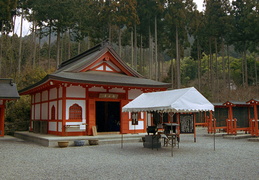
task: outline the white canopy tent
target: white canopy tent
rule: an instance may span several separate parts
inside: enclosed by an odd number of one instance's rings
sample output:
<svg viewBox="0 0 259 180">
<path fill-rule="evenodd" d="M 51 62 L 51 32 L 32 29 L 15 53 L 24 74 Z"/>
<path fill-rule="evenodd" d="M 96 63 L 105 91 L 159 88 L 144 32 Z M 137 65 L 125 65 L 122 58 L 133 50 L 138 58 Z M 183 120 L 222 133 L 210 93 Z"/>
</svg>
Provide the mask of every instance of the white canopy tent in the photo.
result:
<svg viewBox="0 0 259 180">
<path fill-rule="evenodd" d="M 188 88 L 180 89 L 165 91 L 149 93 L 144 93 L 139 96 L 130 102 L 122 108 L 122 112 L 148 112 L 171 113 L 191 113 L 207 111 L 214 111 L 214 105 L 209 102 L 202 94 L 193 87 Z M 196 137 L 195 124 L 194 127 L 194 140 L 196 143 Z M 214 139 L 214 150 L 215 148 L 215 137 Z M 173 149 L 173 144 L 171 148 Z M 173 155 L 173 150 L 171 154 Z"/>
<path fill-rule="evenodd" d="M 214 111 L 214 105 L 209 102 L 202 94 L 193 87 L 190 88 L 179 89 L 173 90 L 165 91 L 149 93 L 144 93 L 139 96 L 132 101 L 130 102 L 122 108 L 123 113 L 124 112 L 150 112 L 154 111 L 159 112 L 170 112 L 179 113 L 183 112 L 185 113 L 190 112 L 213 111 Z"/>
</svg>

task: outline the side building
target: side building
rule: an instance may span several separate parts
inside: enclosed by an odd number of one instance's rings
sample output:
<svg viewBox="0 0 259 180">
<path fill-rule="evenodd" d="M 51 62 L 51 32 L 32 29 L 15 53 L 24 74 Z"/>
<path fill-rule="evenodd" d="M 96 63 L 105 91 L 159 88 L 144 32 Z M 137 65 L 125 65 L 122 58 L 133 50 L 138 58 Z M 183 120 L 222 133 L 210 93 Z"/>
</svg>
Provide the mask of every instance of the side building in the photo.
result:
<svg viewBox="0 0 259 180">
<path fill-rule="evenodd" d="M 122 60 L 111 46 L 107 43 L 102 43 L 75 57 L 61 63 L 56 72 L 48 75 L 40 81 L 26 88 L 19 91 L 20 95 L 31 95 L 31 111 L 30 132 L 49 134 L 64 136 L 91 135 L 96 132 L 142 133 L 146 132 L 147 120 L 147 114 L 143 112 L 139 114 L 137 123 L 132 123 L 130 114 L 122 111 L 122 107 L 141 94 L 145 92 L 154 92 L 167 90 L 170 86 L 170 84 L 156 81 L 145 78 L 130 67 Z"/>
<path fill-rule="evenodd" d="M 16 84 L 14 83 L 12 79 L 6 79 L 0 78 L 0 137 L 5 135 L 4 131 L 5 113 L 5 108 L 6 102 L 10 101 L 11 100 L 16 100 L 20 98 L 18 93 Z"/>
</svg>

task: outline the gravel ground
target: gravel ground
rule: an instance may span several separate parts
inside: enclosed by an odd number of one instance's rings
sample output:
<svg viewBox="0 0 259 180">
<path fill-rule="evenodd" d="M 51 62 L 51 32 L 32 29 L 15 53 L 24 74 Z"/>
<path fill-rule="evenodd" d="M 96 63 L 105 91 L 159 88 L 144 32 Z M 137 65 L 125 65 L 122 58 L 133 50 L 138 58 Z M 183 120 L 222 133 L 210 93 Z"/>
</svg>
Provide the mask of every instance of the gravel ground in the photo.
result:
<svg viewBox="0 0 259 180">
<path fill-rule="evenodd" d="M 250 142 L 245 139 L 239 139 L 235 140 L 216 137 L 216 150 L 214 151 L 213 137 L 207 137 L 203 136 L 204 131 L 200 130 L 195 144 L 193 141 L 193 135 L 181 135 L 180 149 L 174 148 L 173 151 L 174 157 L 171 156 L 171 147 L 162 147 L 160 150 L 143 148 L 143 143 L 125 143 L 122 149 L 120 144 L 112 144 L 93 146 L 83 146 L 63 148 L 48 148 L 27 142 L 19 141 L 0 141 L 0 180 L 6 180 L 21 179 L 46 180 L 57 179 L 59 180 L 78 179 L 90 180 L 115 179 L 135 180 L 140 179 L 172 179 L 180 180 L 185 179 L 200 180 L 215 179 L 219 180 L 223 179 L 230 180 L 254 180 L 259 179 L 259 142 Z"/>
</svg>

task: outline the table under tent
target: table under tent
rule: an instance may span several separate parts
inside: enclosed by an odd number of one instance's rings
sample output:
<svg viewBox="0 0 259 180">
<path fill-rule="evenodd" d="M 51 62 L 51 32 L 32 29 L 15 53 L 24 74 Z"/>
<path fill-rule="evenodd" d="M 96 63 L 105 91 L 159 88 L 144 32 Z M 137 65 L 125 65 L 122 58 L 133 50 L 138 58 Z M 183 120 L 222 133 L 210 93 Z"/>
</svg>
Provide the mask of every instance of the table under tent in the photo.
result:
<svg viewBox="0 0 259 180">
<path fill-rule="evenodd" d="M 122 112 L 130 112 L 134 117 L 136 113 L 143 112 L 152 113 L 154 118 L 155 114 L 157 114 L 161 117 L 158 123 L 151 122 L 151 124 L 147 123 L 147 129 L 148 135 L 145 136 L 145 142 L 143 143 L 150 144 L 151 142 L 153 148 L 153 144 L 156 144 L 156 149 L 160 146 L 155 143 L 157 142 L 159 143 L 158 139 L 164 135 L 168 136 L 172 135 L 171 139 L 180 140 L 180 134 L 190 130 L 194 135 L 194 142 L 196 142 L 196 130 L 195 121 L 196 113 L 209 111 L 210 112 L 214 111 L 214 106 L 198 91 L 193 87 L 189 88 L 172 90 L 156 92 L 148 93 L 144 93 L 139 96 L 129 103 L 122 108 Z M 174 145 L 173 140 L 171 143 L 173 153 L 173 147 Z M 154 133 L 151 135 L 148 133 Z"/>
</svg>

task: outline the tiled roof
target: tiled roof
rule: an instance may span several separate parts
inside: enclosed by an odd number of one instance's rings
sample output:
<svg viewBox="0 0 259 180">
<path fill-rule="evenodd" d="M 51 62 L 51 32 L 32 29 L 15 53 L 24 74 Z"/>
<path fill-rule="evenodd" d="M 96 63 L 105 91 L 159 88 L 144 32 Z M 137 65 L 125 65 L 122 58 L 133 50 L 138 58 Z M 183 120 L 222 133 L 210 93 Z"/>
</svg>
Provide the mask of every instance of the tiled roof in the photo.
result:
<svg viewBox="0 0 259 180">
<path fill-rule="evenodd" d="M 50 75 L 50 79 L 61 80 L 65 81 L 78 82 L 86 82 L 90 84 L 96 84 L 115 85 L 130 86 L 151 87 L 167 87 L 171 84 L 165 83 L 143 78 L 139 78 L 125 75 L 116 73 L 108 72 L 89 71 L 87 72 L 80 72 L 76 73 L 70 72 L 62 72 L 55 74 Z"/>
<path fill-rule="evenodd" d="M 0 99 L 18 99 L 20 98 L 18 93 L 17 90 L 16 84 L 12 82 L 12 79 L 0 79 Z"/>
</svg>

